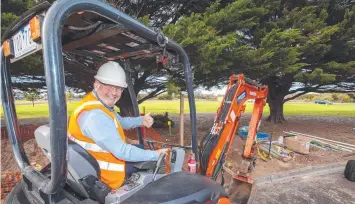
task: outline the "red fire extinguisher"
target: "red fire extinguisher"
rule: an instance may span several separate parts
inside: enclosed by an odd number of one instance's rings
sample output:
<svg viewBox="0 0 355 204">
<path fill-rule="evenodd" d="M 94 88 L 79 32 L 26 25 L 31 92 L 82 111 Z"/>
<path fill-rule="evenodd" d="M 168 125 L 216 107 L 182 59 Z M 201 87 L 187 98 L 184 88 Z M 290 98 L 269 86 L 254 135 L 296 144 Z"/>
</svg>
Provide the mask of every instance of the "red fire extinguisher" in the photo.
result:
<svg viewBox="0 0 355 204">
<path fill-rule="evenodd" d="M 188 171 L 191 173 L 195 174 L 196 172 L 196 162 L 194 153 L 191 153 L 190 157 L 188 161 Z"/>
</svg>

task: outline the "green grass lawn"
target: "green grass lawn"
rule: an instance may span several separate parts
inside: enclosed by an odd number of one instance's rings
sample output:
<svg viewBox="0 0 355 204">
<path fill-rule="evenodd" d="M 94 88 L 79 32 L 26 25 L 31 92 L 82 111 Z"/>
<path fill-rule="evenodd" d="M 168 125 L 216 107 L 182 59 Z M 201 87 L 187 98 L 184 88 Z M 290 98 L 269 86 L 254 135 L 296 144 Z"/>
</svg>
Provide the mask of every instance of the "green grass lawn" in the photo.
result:
<svg viewBox="0 0 355 204">
<path fill-rule="evenodd" d="M 284 106 L 284 111 L 285 115 L 310 115 L 333 116 L 338 116 L 355 117 L 355 104 L 343 104 L 325 105 L 309 103 L 300 104 L 286 103 Z M 146 112 L 152 112 L 152 114 L 155 114 L 167 112 L 172 114 L 175 113 L 179 113 L 179 108 L 180 106 L 179 101 L 168 101 L 150 100 L 142 103 L 139 107 L 142 113 L 144 108 Z M 17 105 L 16 109 L 19 118 L 48 117 L 48 104 L 36 104 L 33 108 L 32 105 Z M 219 102 L 203 101 L 196 101 L 196 108 L 198 113 L 216 112 L 220 104 Z M 78 102 L 73 102 L 67 104 L 68 113 L 71 114 L 71 113 L 77 105 Z M 247 102 L 246 112 L 252 112 L 252 104 Z M 187 113 L 189 109 L 187 100 L 184 104 L 185 109 L 185 113 Z M 266 105 L 264 109 L 264 114 L 269 114 L 269 109 Z M 3 118 L 3 111 L 1 108 L 1 115 Z"/>
<path fill-rule="evenodd" d="M 334 116 L 342 116 L 355 117 L 355 104 L 341 104 L 327 105 L 308 103 L 286 103 L 284 106 L 284 111 L 285 115 L 311 115 Z M 140 106 L 140 112 L 142 112 L 144 106 L 146 112 L 159 113 L 167 112 L 172 113 L 179 113 L 179 109 L 180 105 L 179 101 L 149 101 L 143 102 Z M 220 104 L 219 102 L 203 101 L 196 101 L 196 105 L 197 113 L 212 112 L 216 112 Z M 253 105 L 252 103 L 246 103 L 246 111 L 247 113 L 252 111 Z M 269 114 L 269 108 L 266 104 L 263 114 Z M 185 111 L 189 110 L 188 102 L 184 102 Z"/>
</svg>

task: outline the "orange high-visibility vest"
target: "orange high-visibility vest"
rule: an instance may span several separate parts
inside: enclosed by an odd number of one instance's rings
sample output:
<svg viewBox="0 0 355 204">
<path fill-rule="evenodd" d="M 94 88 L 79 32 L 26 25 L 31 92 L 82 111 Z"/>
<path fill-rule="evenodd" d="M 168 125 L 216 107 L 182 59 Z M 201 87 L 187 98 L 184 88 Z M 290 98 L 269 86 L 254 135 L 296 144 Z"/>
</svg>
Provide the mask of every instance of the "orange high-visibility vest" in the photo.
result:
<svg viewBox="0 0 355 204">
<path fill-rule="evenodd" d="M 106 151 L 97 145 L 93 140 L 86 136 L 82 133 L 78 124 L 77 118 L 83 111 L 87 111 L 95 109 L 100 109 L 106 113 L 114 122 L 118 132 L 124 142 L 126 141 L 126 136 L 125 138 L 124 132 L 114 112 L 110 112 L 94 95 L 91 91 L 80 101 L 78 107 L 75 109 L 70 118 L 68 131 L 70 139 L 78 144 L 88 151 L 98 162 L 100 167 L 101 175 L 101 181 L 105 183 L 113 189 L 117 189 L 119 187 L 124 183 L 125 177 L 125 161 L 121 160 L 117 158 L 111 153 Z"/>
</svg>

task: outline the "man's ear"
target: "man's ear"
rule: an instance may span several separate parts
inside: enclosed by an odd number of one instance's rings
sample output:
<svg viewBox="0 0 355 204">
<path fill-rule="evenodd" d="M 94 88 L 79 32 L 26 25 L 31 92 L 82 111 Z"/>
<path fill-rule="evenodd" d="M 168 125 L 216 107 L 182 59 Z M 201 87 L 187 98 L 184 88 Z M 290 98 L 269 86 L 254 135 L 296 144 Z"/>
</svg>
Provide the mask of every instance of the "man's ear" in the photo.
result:
<svg viewBox="0 0 355 204">
<path fill-rule="evenodd" d="M 100 87 L 101 83 L 100 85 L 99 81 L 95 79 L 94 86 L 94 90 L 97 91 Z"/>
</svg>

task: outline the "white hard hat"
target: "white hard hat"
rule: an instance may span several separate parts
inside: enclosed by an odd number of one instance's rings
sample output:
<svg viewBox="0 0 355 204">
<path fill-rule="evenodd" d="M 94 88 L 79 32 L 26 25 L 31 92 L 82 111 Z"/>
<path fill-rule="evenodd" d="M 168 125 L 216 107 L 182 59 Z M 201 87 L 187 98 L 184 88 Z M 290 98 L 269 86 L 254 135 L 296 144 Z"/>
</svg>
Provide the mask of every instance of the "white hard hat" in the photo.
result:
<svg viewBox="0 0 355 204">
<path fill-rule="evenodd" d="M 123 69 L 119 64 L 119 63 L 112 61 L 108 61 L 108 62 L 100 66 L 97 73 L 94 78 L 103 83 L 106 84 L 127 88 L 126 77 L 125 73 Z"/>
</svg>

